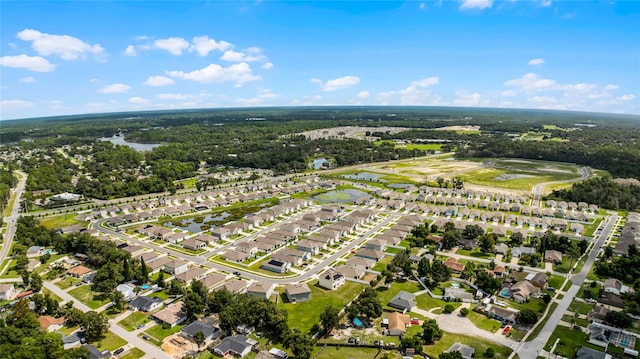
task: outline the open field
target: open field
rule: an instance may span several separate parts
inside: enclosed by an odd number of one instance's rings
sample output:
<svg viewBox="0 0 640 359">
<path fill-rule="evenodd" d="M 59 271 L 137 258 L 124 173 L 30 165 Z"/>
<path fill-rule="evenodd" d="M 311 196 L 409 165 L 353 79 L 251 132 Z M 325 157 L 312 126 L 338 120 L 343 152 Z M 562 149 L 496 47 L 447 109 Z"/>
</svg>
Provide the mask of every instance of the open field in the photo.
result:
<svg viewBox="0 0 640 359">
<path fill-rule="evenodd" d="M 101 293 L 91 291 L 89 285 L 84 285 L 69 291 L 68 293 L 81 302 L 93 309 L 97 309 L 111 301 L 108 297 L 103 297 Z"/>
<path fill-rule="evenodd" d="M 128 316 L 119 322 L 120 325 L 128 331 L 134 331 L 138 325 L 145 324 L 151 321 L 148 314 L 141 312 L 137 311 L 132 313 Z"/>
<path fill-rule="evenodd" d="M 378 355 L 379 350 L 374 348 L 345 347 L 326 347 L 314 358 L 321 359 L 340 359 L 344 358 L 361 359 L 374 359 L 372 358 L 382 357 L 385 353 L 389 353 L 389 358 L 401 358 L 400 352 L 396 351 L 386 351 L 384 350 Z"/>
<path fill-rule="evenodd" d="M 313 284 L 308 284 L 311 291 L 311 300 L 306 302 L 297 303 L 293 304 L 288 302 L 282 289 L 278 298 L 278 307 L 288 310 L 288 323 L 291 328 L 296 328 L 306 333 L 309 332 L 314 325 L 319 322 L 320 314 L 325 307 L 331 305 L 340 309 L 344 308 L 346 304 L 352 300 L 364 289 L 365 285 L 347 281 L 344 286 L 335 291 L 326 290 L 317 286 L 317 282 Z"/>
<path fill-rule="evenodd" d="M 453 343 L 458 342 L 471 346 L 476 350 L 475 357 L 481 357 L 488 347 L 493 347 L 495 351 L 495 358 L 502 359 L 507 358 L 511 352 L 511 349 L 502 346 L 477 337 L 454 334 L 446 332 L 443 332 L 443 336 L 438 342 L 433 345 L 428 345 L 423 347 L 424 352 L 434 358 L 436 358 L 443 352 L 450 347 Z"/>
<path fill-rule="evenodd" d="M 488 318 L 485 316 L 480 314 L 473 311 L 470 311 L 467 316 L 467 317 L 477 328 L 485 330 L 489 332 L 494 332 L 500 328 L 501 322 L 497 320 Z"/>
<path fill-rule="evenodd" d="M 142 357 L 146 354 L 143 351 L 137 348 L 133 348 L 128 351 L 124 355 L 119 358 L 124 359 L 137 359 Z"/>
<path fill-rule="evenodd" d="M 93 345 L 100 350 L 108 349 L 112 352 L 128 343 L 124 340 L 110 331 L 108 331 L 105 336 L 105 338 L 98 342 Z"/>
<path fill-rule="evenodd" d="M 67 214 L 59 215 L 50 217 L 40 218 L 39 221 L 42 225 L 49 229 L 54 229 L 72 225 L 79 224 L 87 224 L 87 222 L 74 220 L 74 217 L 78 214 L 74 212 Z"/>
<path fill-rule="evenodd" d="M 180 331 L 185 325 L 177 325 L 173 327 L 167 329 L 163 329 L 162 325 L 155 325 L 144 332 L 152 338 L 151 342 L 158 343 L 155 345 L 160 345 L 163 339 L 167 337 Z"/>
<path fill-rule="evenodd" d="M 482 168 L 458 175 L 466 183 L 476 184 L 484 186 L 504 188 L 508 189 L 530 191 L 535 184 L 547 182 L 570 180 L 579 177 L 579 175 L 570 173 L 551 173 L 539 172 L 536 170 L 527 171 L 519 170 L 510 170 L 498 168 Z"/>
<path fill-rule="evenodd" d="M 587 335 L 583 332 L 562 326 L 556 327 L 549 340 L 544 347 L 545 350 L 549 351 L 558 337 L 560 341 L 553 352 L 569 358 L 573 358 L 575 354 L 580 347 L 584 346 L 601 351 L 602 348 L 587 342 Z"/>
</svg>

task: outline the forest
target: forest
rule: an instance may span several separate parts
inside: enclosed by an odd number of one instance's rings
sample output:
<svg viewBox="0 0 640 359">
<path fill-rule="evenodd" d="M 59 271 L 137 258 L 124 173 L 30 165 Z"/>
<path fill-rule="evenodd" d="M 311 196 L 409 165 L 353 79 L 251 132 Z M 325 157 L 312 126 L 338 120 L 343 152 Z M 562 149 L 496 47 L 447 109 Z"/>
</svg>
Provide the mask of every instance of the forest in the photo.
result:
<svg viewBox="0 0 640 359">
<path fill-rule="evenodd" d="M 640 119 L 636 116 L 574 112 L 430 107 L 301 107 L 295 108 L 190 110 L 87 115 L 11 121 L 0 129 L 0 138 L 9 150 L 20 151 L 31 154 L 20 159 L 20 167 L 29 173 L 27 191 L 50 189 L 52 193 L 75 192 L 90 198 L 105 199 L 176 190 L 175 181 L 194 177 L 202 166 L 210 173 L 221 166 L 269 169 L 278 174 L 307 172 L 310 158 L 325 156 L 334 159 L 337 166 L 343 166 L 392 160 L 424 155 L 429 151 L 407 150 L 390 142 L 375 144 L 364 139 L 345 139 L 327 138 L 310 140 L 301 135 L 303 131 L 341 126 L 359 126 L 374 127 L 387 126 L 406 127 L 406 131 L 392 133 L 372 129 L 371 134 L 387 140 L 445 141 L 442 151 L 455 150 L 456 157 L 509 157 L 570 162 L 608 171 L 614 178 L 640 178 Z M 96 140 L 121 132 L 129 142 L 163 144 L 150 151 L 138 152 L 128 147 Z M 480 131 L 436 130 L 442 126 L 480 126 Z M 68 149 L 66 155 L 58 150 L 63 147 Z"/>
<path fill-rule="evenodd" d="M 609 178 L 600 178 L 589 179 L 585 181 L 574 183 L 570 189 L 554 190 L 547 198 L 568 201 L 592 203 L 604 208 L 617 210 L 620 209 L 630 211 L 640 210 L 640 182 L 631 180 L 619 181 L 615 181 Z"/>
</svg>

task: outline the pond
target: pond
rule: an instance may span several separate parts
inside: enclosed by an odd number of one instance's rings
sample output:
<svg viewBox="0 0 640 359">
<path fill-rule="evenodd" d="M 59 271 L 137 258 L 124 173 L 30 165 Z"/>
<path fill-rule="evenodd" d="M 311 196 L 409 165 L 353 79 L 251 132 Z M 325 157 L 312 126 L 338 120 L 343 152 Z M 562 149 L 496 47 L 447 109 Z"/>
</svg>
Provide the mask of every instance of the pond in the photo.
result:
<svg viewBox="0 0 640 359">
<path fill-rule="evenodd" d="M 402 183 L 394 183 L 392 184 L 388 184 L 387 187 L 389 187 L 399 189 L 404 189 L 414 185 L 410 184 Z"/>
<path fill-rule="evenodd" d="M 328 203 L 353 203 L 358 198 L 366 196 L 370 196 L 365 192 L 354 189 L 345 189 L 343 190 L 335 190 L 316 195 L 317 196 L 311 197 L 316 201 Z"/>
<path fill-rule="evenodd" d="M 139 152 L 146 151 L 150 151 L 162 144 L 147 144 L 131 142 L 125 140 L 124 136 L 119 136 L 115 135 L 111 137 L 103 137 L 98 139 L 101 141 L 108 141 L 114 144 L 119 145 L 124 145 L 130 147 Z"/>
<path fill-rule="evenodd" d="M 201 232 L 203 231 L 202 227 L 203 225 L 210 226 L 210 228 L 214 228 L 222 222 L 232 214 L 227 212 L 223 212 L 215 216 L 210 214 L 209 215 L 186 218 L 174 220 L 165 223 L 167 226 L 182 230 L 186 230 L 193 233 Z"/>
<path fill-rule="evenodd" d="M 331 166 L 330 160 L 324 157 L 320 158 L 317 158 L 311 161 L 312 162 L 308 165 L 312 168 L 315 169 L 330 168 Z"/>
<path fill-rule="evenodd" d="M 380 179 L 385 175 L 369 172 L 361 172 L 357 173 L 344 175 L 341 177 L 354 180 L 374 181 L 375 182 L 387 182 L 386 180 Z"/>
</svg>

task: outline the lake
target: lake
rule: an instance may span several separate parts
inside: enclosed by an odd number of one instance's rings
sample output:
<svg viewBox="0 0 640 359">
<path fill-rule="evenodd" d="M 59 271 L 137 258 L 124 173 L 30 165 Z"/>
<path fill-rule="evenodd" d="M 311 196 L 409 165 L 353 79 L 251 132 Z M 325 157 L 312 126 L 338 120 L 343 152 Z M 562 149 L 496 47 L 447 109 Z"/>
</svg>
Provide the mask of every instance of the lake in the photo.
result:
<svg viewBox="0 0 640 359">
<path fill-rule="evenodd" d="M 315 169 L 320 169 L 324 167 L 329 168 L 330 166 L 329 160 L 327 158 L 321 157 L 323 158 L 317 158 L 311 161 L 312 162 L 308 165 L 312 168 Z M 327 165 L 328 163 L 328 166 L 324 166 L 326 162 Z"/>
<path fill-rule="evenodd" d="M 180 219 L 167 222 L 164 224 L 177 229 L 184 230 L 194 233 L 203 232 L 202 225 L 210 225 L 211 229 L 215 228 L 217 223 L 219 226 L 227 218 L 232 214 L 224 212 L 216 216 L 211 215 L 199 216 Z M 200 220 L 197 222 L 194 220 L 199 217 Z"/>
<path fill-rule="evenodd" d="M 103 137 L 98 139 L 101 141 L 108 141 L 114 144 L 119 145 L 124 145 L 130 147 L 139 152 L 146 151 L 151 151 L 162 144 L 146 144 L 131 142 L 125 140 L 124 136 L 117 136 L 115 135 L 111 137 Z"/>
<path fill-rule="evenodd" d="M 386 180 L 382 179 L 381 178 L 385 175 L 381 174 L 374 173 L 368 172 L 359 172 L 359 173 L 343 175 L 342 177 L 345 178 L 353 180 L 362 180 L 366 181 L 383 182 L 387 182 Z"/>
<path fill-rule="evenodd" d="M 365 192 L 354 189 L 345 189 L 343 190 L 335 190 L 316 195 L 317 196 L 311 197 L 316 201 L 328 203 L 353 203 L 358 198 L 366 196 L 370 196 Z"/>
</svg>

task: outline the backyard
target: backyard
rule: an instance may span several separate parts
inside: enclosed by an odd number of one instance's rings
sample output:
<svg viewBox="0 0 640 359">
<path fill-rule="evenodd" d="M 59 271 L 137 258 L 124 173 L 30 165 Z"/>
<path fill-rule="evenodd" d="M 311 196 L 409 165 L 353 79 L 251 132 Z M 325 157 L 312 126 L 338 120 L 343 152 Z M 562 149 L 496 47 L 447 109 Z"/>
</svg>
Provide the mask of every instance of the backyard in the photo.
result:
<svg viewBox="0 0 640 359">
<path fill-rule="evenodd" d="M 101 293 L 91 291 L 90 286 L 88 285 L 83 285 L 67 292 L 72 296 L 88 306 L 92 309 L 96 309 L 101 307 L 110 302 L 109 298 Z"/>
</svg>

